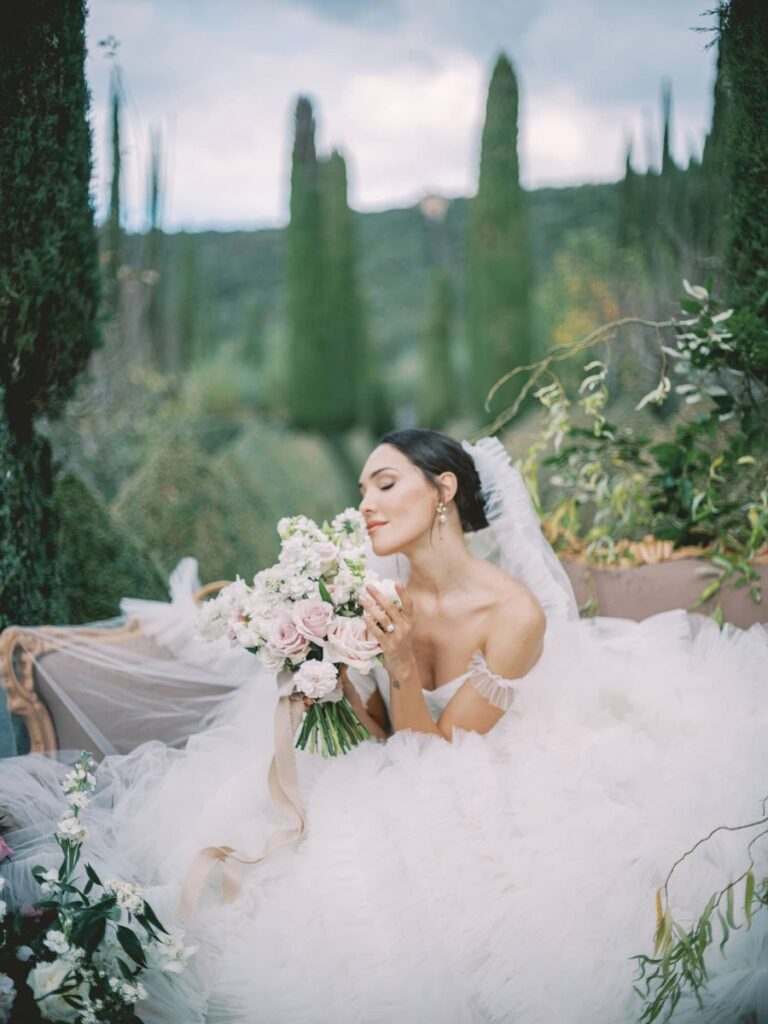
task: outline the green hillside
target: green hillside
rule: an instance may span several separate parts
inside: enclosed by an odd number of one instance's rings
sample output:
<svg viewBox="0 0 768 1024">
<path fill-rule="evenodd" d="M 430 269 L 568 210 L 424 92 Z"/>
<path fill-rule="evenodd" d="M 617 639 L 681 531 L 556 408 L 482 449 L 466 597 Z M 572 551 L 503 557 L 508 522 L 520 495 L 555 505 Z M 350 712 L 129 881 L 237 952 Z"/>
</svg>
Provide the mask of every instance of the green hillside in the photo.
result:
<svg viewBox="0 0 768 1024">
<path fill-rule="evenodd" d="M 448 202 L 445 219 L 439 222 L 424 215 L 419 206 L 355 215 L 356 219 L 363 288 L 374 339 L 386 361 L 407 371 L 407 355 L 423 330 L 427 313 L 431 271 L 436 266 L 446 266 L 453 275 L 460 311 L 462 307 L 468 201 L 460 197 Z M 208 231 L 194 235 L 197 252 L 197 296 L 200 330 L 206 348 L 240 338 L 249 331 L 261 330 L 267 335 L 279 334 L 283 315 L 283 231 L 279 229 L 228 232 Z M 617 190 L 613 183 L 560 189 L 548 188 L 530 192 L 534 268 L 538 277 L 547 273 L 565 236 L 572 230 L 590 228 L 612 239 L 615 229 Z M 175 297 L 179 292 L 179 259 L 183 234 L 165 236 L 167 260 L 165 298 L 170 326 L 175 323 Z"/>
</svg>

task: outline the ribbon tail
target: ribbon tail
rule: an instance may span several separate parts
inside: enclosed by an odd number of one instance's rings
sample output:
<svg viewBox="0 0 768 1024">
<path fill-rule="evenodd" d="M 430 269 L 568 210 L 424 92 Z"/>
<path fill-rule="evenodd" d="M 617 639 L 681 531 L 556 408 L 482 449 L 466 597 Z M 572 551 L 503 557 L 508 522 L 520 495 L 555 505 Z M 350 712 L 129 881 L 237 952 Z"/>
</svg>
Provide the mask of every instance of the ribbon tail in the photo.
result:
<svg viewBox="0 0 768 1024">
<path fill-rule="evenodd" d="M 298 841 L 305 831 L 305 814 L 298 783 L 298 775 L 293 744 L 294 735 L 303 711 L 303 700 L 299 694 L 280 696 L 276 707 L 274 730 L 275 751 L 270 766 L 268 778 L 269 791 L 275 806 L 294 821 L 292 827 L 273 831 L 267 839 L 263 852 L 258 857 L 250 857 L 230 846 L 213 846 L 202 849 L 195 856 L 183 880 L 178 909 L 179 916 L 185 927 L 191 924 L 200 898 L 216 862 L 222 863 L 222 893 L 224 901 L 228 903 L 235 900 L 241 890 L 241 878 L 233 869 L 233 861 L 247 866 L 258 864 L 278 849 Z"/>
</svg>

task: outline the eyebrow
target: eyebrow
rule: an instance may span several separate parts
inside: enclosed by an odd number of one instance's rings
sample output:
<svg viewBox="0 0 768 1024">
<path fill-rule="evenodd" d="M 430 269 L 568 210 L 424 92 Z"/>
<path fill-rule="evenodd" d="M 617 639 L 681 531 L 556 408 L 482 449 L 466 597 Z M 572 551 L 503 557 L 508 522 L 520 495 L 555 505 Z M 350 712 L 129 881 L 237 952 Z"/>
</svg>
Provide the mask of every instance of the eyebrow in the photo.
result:
<svg viewBox="0 0 768 1024">
<path fill-rule="evenodd" d="M 370 479 L 372 479 L 382 472 L 389 471 L 393 471 L 397 472 L 396 467 L 381 467 L 375 471 L 370 475 Z M 359 480 L 358 485 L 362 491 L 363 482 Z"/>
</svg>

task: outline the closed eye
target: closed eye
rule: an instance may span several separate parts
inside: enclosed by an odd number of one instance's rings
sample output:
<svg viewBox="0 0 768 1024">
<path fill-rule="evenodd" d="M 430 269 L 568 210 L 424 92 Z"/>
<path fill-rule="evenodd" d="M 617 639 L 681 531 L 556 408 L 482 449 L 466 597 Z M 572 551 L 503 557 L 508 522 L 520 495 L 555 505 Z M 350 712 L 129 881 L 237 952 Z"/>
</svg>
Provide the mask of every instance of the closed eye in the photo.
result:
<svg viewBox="0 0 768 1024">
<path fill-rule="evenodd" d="M 394 485 L 394 483 L 391 483 L 383 485 L 380 486 L 380 490 L 387 490 L 391 489 Z"/>
</svg>

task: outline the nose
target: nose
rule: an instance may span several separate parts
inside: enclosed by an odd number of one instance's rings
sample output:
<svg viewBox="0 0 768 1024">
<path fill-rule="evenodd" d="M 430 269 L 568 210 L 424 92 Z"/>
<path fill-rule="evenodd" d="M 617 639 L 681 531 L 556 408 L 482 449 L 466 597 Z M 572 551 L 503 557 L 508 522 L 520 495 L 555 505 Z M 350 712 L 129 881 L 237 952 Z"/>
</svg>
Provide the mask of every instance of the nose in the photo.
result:
<svg viewBox="0 0 768 1024">
<path fill-rule="evenodd" d="M 370 490 L 361 499 L 359 506 L 360 511 L 364 516 L 375 512 L 375 505 L 370 496 Z"/>
</svg>

